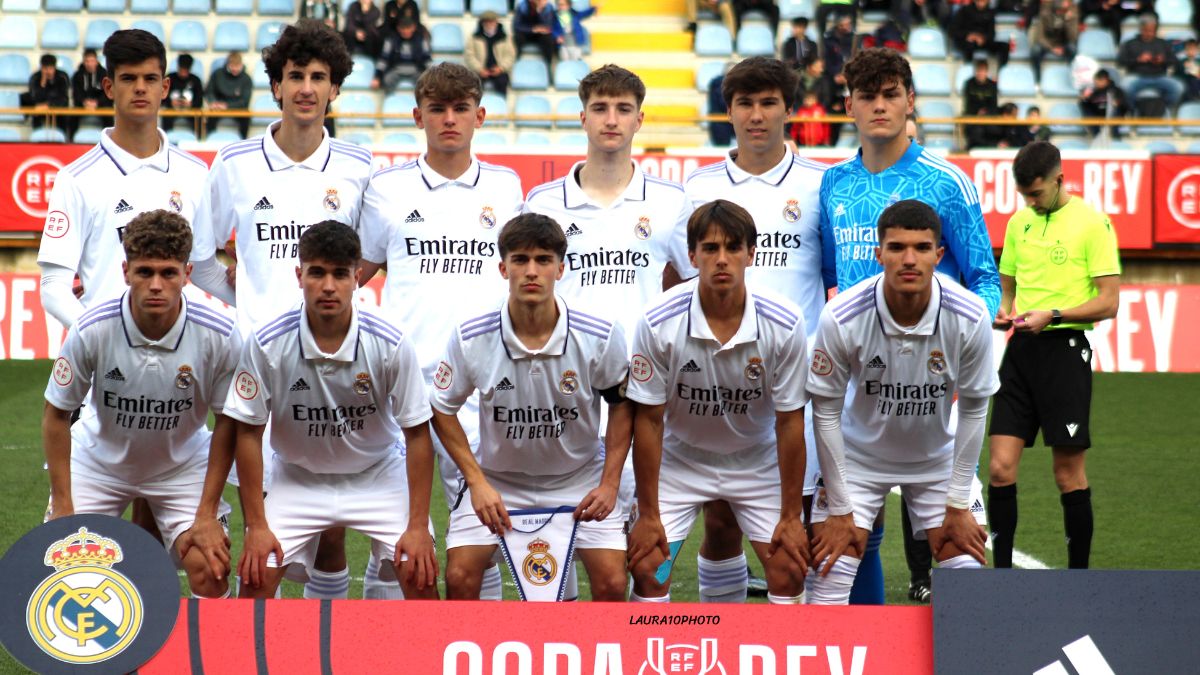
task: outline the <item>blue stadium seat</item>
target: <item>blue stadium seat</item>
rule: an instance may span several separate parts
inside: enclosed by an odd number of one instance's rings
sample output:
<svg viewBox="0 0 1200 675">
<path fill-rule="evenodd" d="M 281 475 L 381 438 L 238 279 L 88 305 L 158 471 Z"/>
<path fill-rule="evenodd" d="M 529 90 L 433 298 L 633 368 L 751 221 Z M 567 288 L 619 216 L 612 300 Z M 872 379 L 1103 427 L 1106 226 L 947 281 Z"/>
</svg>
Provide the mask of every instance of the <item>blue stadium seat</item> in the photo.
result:
<svg viewBox="0 0 1200 675">
<path fill-rule="evenodd" d="M 85 30 L 84 45 L 85 48 L 93 48 L 98 50 L 102 48 L 105 41 L 115 32 L 120 29 L 116 21 L 109 19 L 93 19 L 88 24 Z"/>
<path fill-rule="evenodd" d="M 157 20 L 145 19 L 141 19 L 133 22 L 130 27 L 147 31 L 153 35 L 161 41 L 165 43 L 165 32 L 161 23 Z"/>
<path fill-rule="evenodd" d="M 14 128 L 0 127 L 0 142 L 19 142 L 21 139 L 21 135 L 20 131 Z"/>
<path fill-rule="evenodd" d="M 961 93 L 962 90 L 965 83 L 974 76 L 974 68 L 972 64 L 960 64 L 956 70 L 954 82 L 955 91 Z"/>
<path fill-rule="evenodd" d="M 695 35 L 694 50 L 697 55 L 726 57 L 732 55 L 732 40 L 728 30 L 723 25 L 706 23 L 698 26 Z"/>
<path fill-rule="evenodd" d="M 443 53 L 462 54 L 465 49 L 464 37 L 461 27 L 456 23 L 439 23 L 431 26 L 431 41 L 432 51 L 436 53 Z"/>
<path fill-rule="evenodd" d="M 769 27 L 759 24 L 746 24 L 738 32 L 736 43 L 736 52 L 741 56 L 773 56 L 775 52 L 774 36 Z"/>
<path fill-rule="evenodd" d="M 554 71 L 554 87 L 557 89 L 575 91 L 578 87 L 579 81 L 586 77 L 590 70 L 586 62 L 579 60 L 558 61 Z"/>
<path fill-rule="evenodd" d="M 918 120 L 923 120 L 927 118 L 951 118 L 956 116 L 954 108 L 948 101 L 940 100 L 924 100 L 920 103 Z M 954 133 L 954 125 L 947 123 L 929 123 L 921 121 L 921 126 L 926 133 L 935 134 L 939 133 L 950 134 Z"/>
<path fill-rule="evenodd" d="M 588 138 L 586 134 L 582 133 L 561 133 L 557 138 L 559 146 L 582 148 L 588 146 Z"/>
<path fill-rule="evenodd" d="M 526 115 L 550 115 L 552 110 L 549 100 L 542 96 L 526 94 L 517 98 L 514 112 L 517 116 Z M 527 120 L 517 119 L 515 123 L 516 127 L 528 127 L 549 128 L 553 124 L 548 120 Z"/>
<path fill-rule="evenodd" d="M 556 121 L 556 126 L 561 129 L 566 128 L 578 129 L 582 126 L 579 116 L 583 109 L 582 103 L 578 97 L 573 96 L 560 99 L 555 107 L 555 114 L 561 116 L 568 115 L 570 119 Z"/>
<path fill-rule="evenodd" d="M 942 64 L 917 63 L 913 73 L 915 91 L 921 96 L 950 96 L 952 92 L 947 68 Z"/>
<path fill-rule="evenodd" d="M 909 36 L 908 47 L 910 56 L 915 59 L 944 60 L 947 56 L 944 37 L 940 30 L 924 27 L 913 28 Z"/>
<path fill-rule="evenodd" d="M 238 20 L 223 21 L 216 26 L 213 39 L 213 51 L 222 52 L 236 51 L 243 52 L 248 51 L 250 46 L 250 35 L 246 24 Z"/>
<path fill-rule="evenodd" d="M 29 138 L 29 142 L 40 143 L 64 143 L 68 140 L 62 131 L 55 127 L 43 127 L 32 131 Z"/>
<path fill-rule="evenodd" d="M 1154 140 L 1145 144 L 1144 149 L 1153 154 L 1160 154 L 1177 153 L 1178 149 L 1173 142 L 1166 140 Z"/>
<path fill-rule="evenodd" d="M 71 56 L 63 54 L 56 54 L 57 60 L 56 68 L 59 70 L 70 75 L 74 75 L 75 69 L 74 62 Z"/>
<path fill-rule="evenodd" d="M 1074 98 L 1079 96 L 1079 92 L 1076 88 L 1070 66 L 1066 64 L 1056 63 L 1043 66 L 1042 75 L 1040 84 L 1043 96 L 1052 97 Z"/>
<path fill-rule="evenodd" d="M 488 116 L 502 116 L 508 114 L 508 106 L 505 98 L 494 92 L 485 92 L 482 97 L 480 105 L 486 110 Z"/>
<path fill-rule="evenodd" d="M 19 100 L 20 96 L 17 90 L 8 90 L 0 89 L 0 109 L 14 109 L 20 107 Z M 23 123 L 23 115 L 15 114 L 0 114 L 0 123 Z M 3 63 L 3 57 L 0 57 L 0 63 Z"/>
<path fill-rule="evenodd" d="M 175 128 L 166 133 L 169 142 L 174 145 L 178 145 L 184 142 L 195 142 L 198 140 L 194 132 L 190 129 L 179 128 Z"/>
<path fill-rule="evenodd" d="M 396 132 L 386 135 L 382 140 L 382 144 L 387 145 L 418 145 L 418 139 L 414 134 L 406 132 Z"/>
<path fill-rule="evenodd" d="M 266 71 L 265 64 L 259 63 L 252 67 L 247 66 L 246 70 L 251 74 L 253 85 L 256 90 L 270 90 L 270 81 L 269 76 Z"/>
<path fill-rule="evenodd" d="M 83 7 L 83 0 L 45 0 L 45 10 L 49 12 L 61 12 L 78 13 L 82 11 Z"/>
<path fill-rule="evenodd" d="M 486 131 L 475 133 L 473 140 L 473 146 L 503 146 L 508 145 L 508 140 L 505 135 L 498 132 Z"/>
<path fill-rule="evenodd" d="M 335 110 L 344 114 L 350 113 L 373 114 L 377 112 L 378 108 L 375 96 L 371 94 L 359 93 L 348 93 L 338 97 Z M 337 121 L 338 127 L 375 127 L 376 119 L 368 118 L 339 117 Z"/>
<path fill-rule="evenodd" d="M 11 49 L 33 50 L 37 45 L 37 36 L 36 23 L 32 17 L 17 15 L 7 15 L 0 18 L 0 46 Z M 75 45 L 64 45 L 64 47 L 73 47 L 78 45 L 78 37 L 76 32 Z M 52 45 L 43 48 L 60 48 Z M 51 21 L 64 21 L 60 19 Z"/>
<path fill-rule="evenodd" d="M 1090 147 L 1087 141 L 1079 138 L 1067 138 L 1063 139 L 1055 139 L 1054 143 L 1057 145 L 1060 150 L 1069 150 L 1073 151 L 1082 150 L 1088 150 Z"/>
<path fill-rule="evenodd" d="M 169 47 L 173 51 L 185 51 L 192 52 L 208 50 L 207 34 L 203 24 L 198 21 L 187 20 L 176 23 L 171 32 Z"/>
<path fill-rule="evenodd" d="M 33 72 L 28 57 L 23 54 L 2 54 L 0 58 L 0 85 L 15 85 L 26 86 Z"/>
<path fill-rule="evenodd" d="M 997 81 L 1000 98 L 1032 98 L 1037 96 L 1036 83 L 1033 71 L 1027 64 L 1015 64 L 1011 62 L 1000 69 Z"/>
<path fill-rule="evenodd" d="M 0 9 L 6 14 L 12 12 L 35 13 L 42 11 L 42 5 L 41 0 L 3 0 Z"/>
<path fill-rule="evenodd" d="M 549 86 L 549 78 L 546 68 L 545 62 L 540 59 L 521 59 L 515 63 L 512 72 L 511 87 L 517 90 L 546 90 Z"/>
<path fill-rule="evenodd" d="M 486 11 L 493 11 L 503 18 L 508 12 L 506 0 L 472 0 L 471 5 L 471 14 L 476 17 L 480 16 Z"/>
<path fill-rule="evenodd" d="M 252 124 L 258 126 L 270 124 L 280 118 L 280 108 L 270 92 L 255 94 L 251 101 L 250 110 L 256 114 L 252 119 Z"/>
<path fill-rule="evenodd" d="M 699 92 L 707 92 L 711 81 L 716 77 L 722 74 L 725 68 L 725 63 L 717 61 L 710 61 L 699 64 L 696 70 L 696 87 Z"/>
<path fill-rule="evenodd" d="M 1177 117 L 1178 120 L 1183 120 L 1200 121 L 1200 102 L 1188 102 L 1181 105 L 1178 110 Z M 1200 126 L 1180 126 L 1178 128 L 1181 134 L 1188 136 L 1200 136 Z"/>
<path fill-rule="evenodd" d="M 168 12 L 169 4 L 168 0 L 130 0 L 130 10 L 134 15 L 155 14 L 165 14 Z"/>
<path fill-rule="evenodd" d="M 87 7 L 89 14 L 107 13 L 112 14 L 123 14 L 127 6 L 125 0 L 88 0 Z"/>
<path fill-rule="evenodd" d="M 1082 115 L 1076 102 L 1059 102 L 1051 105 L 1049 109 L 1044 116 L 1051 119 L 1081 119 Z M 1064 135 L 1082 135 L 1084 132 L 1084 127 L 1078 125 L 1064 124 L 1057 124 L 1050 127 L 1053 134 L 1057 136 Z"/>
<path fill-rule="evenodd" d="M 1188 0 L 1158 0 L 1154 5 L 1154 11 L 1156 11 L 1161 25 L 1187 25 L 1191 23 L 1193 13 L 1195 9 L 1189 6 Z"/>
<path fill-rule="evenodd" d="M 782 19 L 790 19 L 803 16 L 812 19 L 815 14 L 812 0 L 779 0 L 778 4 Z"/>
<path fill-rule="evenodd" d="M 242 140 L 240 136 L 236 131 L 218 128 L 212 132 L 207 134 L 205 138 L 206 142 L 222 145 Z"/>
<path fill-rule="evenodd" d="M 211 0 L 173 0 L 172 10 L 174 14 L 205 15 L 211 11 Z"/>
<path fill-rule="evenodd" d="M 339 136 L 339 139 L 359 146 L 371 146 L 373 143 L 373 138 L 370 133 L 358 131 L 360 132 L 351 132 Z"/>
<path fill-rule="evenodd" d="M 1116 59 L 1117 51 L 1110 32 L 1106 30 L 1086 30 L 1079 34 L 1077 46 L 1077 54 L 1084 55 L 1103 61 Z"/>
<path fill-rule="evenodd" d="M 353 58 L 353 68 L 350 74 L 345 80 L 342 85 L 342 90 L 364 90 L 369 89 L 375 73 L 375 68 L 373 60 L 368 56 L 360 54 L 356 54 Z"/>
<path fill-rule="evenodd" d="M 1006 33 L 997 30 L 997 40 L 1011 44 L 1010 60 L 1015 60 L 1022 61 L 1030 59 L 1031 52 L 1028 40 L 1028 36 L 1025 31 L 1014 28 Z"/>
<path fill-rule="evenodd" d="M 428 0 L 427 9 L 428 16 L 462 17 L 466 11 L 463 0 Z"/>
<path fill-rule="evenodd" d="M 1193 141 L 1187 146 L 1186 151 L 1187 153 L 1196 154 L 1200 154 L 1200 141 Z"/>
<path fill-rule="evenodd" d="M 394 93 L 387 96 L 383 101 L 382 113 L 401 115 L 396 118 L 383 118 L 383 127 L 415 127 L 415 122 L 412 115 L 412 111 L 416 106 L 415 96 L 410 93 Z"/>
<path fill-rule="evenodd" d="M 518 137 L 517 141 L 518 145 L 525 146 L 543 146 L 552 144 L 547 134 L 540 132 L 522 132 Z"/>
<path fill-rule="evenodd" d="M 1102 136 L 1098 136 L 1091 141 L 1090 149 L 1125 150 L 1136 150 L 1133 144 L 1124 140 L 1105 140 Z"/>
<path fill-rule="evenodd" d="M 284 24 L 276 21 L 270 21 L 259 24 L 256 32 L 255 45 L 255 50 L 260 52 L 264 49 L 274 44 L 283 28 Z"/>
<path fill-rule="evenodd" d="M 933 150 L 955 151 L 955 143 L 952 137 L 944 136 L 938 136 L 925 139 L 924 147 Z"/>
<path fill-rule="evenodd" d="M 295 4 L 294 0 L 259 0 L 258 5 L 258 14 L 272 16 L 293 16 L 296 12 Z"/>
<path fill-rule="evenodd" d="M 248 16 L 254 14 L 254 5 L 253 0 L 215 0 L 214 5 L 215 13 L 219 15 L 227 15 Z"/>
</svg>

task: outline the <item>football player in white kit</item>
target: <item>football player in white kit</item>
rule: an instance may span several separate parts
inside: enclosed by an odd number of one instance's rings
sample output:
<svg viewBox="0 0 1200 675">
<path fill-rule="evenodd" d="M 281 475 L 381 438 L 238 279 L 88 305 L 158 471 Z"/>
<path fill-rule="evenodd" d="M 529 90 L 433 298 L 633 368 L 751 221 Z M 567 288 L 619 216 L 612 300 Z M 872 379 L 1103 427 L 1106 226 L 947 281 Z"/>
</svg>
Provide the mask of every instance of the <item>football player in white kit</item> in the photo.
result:
<svg viewBox="0 0 1200 675">
<path fill-rule="evenodd" d="M 747 279 L 760 287 L 772 288 L 802 308 L 806 326 L 815 327 L 827 296 L 822 275 L 819 187 L 827 165 L 792 154 L 786 144 L 786 122 L 795 105 L 798 76 L 779 59 L 753 56 L 738 63 L 723 77 L 722 92 L 735 134 L 736 146 L 723 161 L 702 167 L 691 174 L 684 185 L 693 208 L 722 197 L 745 208 L 754 219 L 758 235 L 754 265 L 747 270 Z M 715 502 L 705 506 L 705 534 L 697 558 L 700 601 L 738 602 L 745 601 L 748 575 L 741 534 L 728 504 Z M 810 418 L 806 422 L 807 459 L 804 492 L 807 502 L 814 492 L 817 467 Z"/>
<path fill-rule="evenodd" d="M 795 365 L 804 361 L 807 349 L 803 314 L 793 303 L 746 282 L 745 271 L 753 264 L 757 236 L 754 222 L 748 211 L 726 200 L 715 200 L 696 209 L 686 226 L 689 255 L 700 276 L 661 295 L 644 313 L 634 340 L 628 397 L 638 403 L 634 433 L 634 467 L 637 479 L 638 516 L 629 538 L 629 565 L 634 581 L 634 601 L 668 602 L 671 564 L 703 504 L 717 499 L 728 502 L 764 566 L 770 603 L 797 604 L 802 601 L 809 549 L 802 511 L 802 493 L 806 456 L 804 444 L 804 371 Z"/>
<path fill-rule="evenodd" d="M 820 571 L 809 576 L 810 604 L 846 604 L 872 525 L 890 490 L 899 485 L 915 526 L 927 536 L 936 561 L 944 568 L 970 568 L 985 565 L 985 515 L 978 481 L 973 481 L 982 443 L 989 398 L 999 387 L 992 356 L 991 314 L 978 296 L 934 270 L 942 256 L 940 218 L 930 206 L 915 200 L 900 200 L 879 216 L 877 259 L 885 270 L 841 292 L 824 308 L 815 340 L 807 386 L 813 403 L 822 485 L 813 503 L 813 559 Z M 958 394 L 958 427 L 952 431 L 951 400 Z"/>
<path fill-rule="evenodd" d="M 478 599 L 484 567 L 492 560 L 501 534 L 513 526 L 508 510 L 575 506 L 574 518 L 581 521 L 573 547 L 588 573 L 593 600 L 624 601 L 626 588 L 624 516 L 617 500 L 622 470 L 632 434 L 632 406 L 623 396 L 628 368 L 627 347 L 620 324 L 585 312 L 555 294 L 556 281 L 562 276 L 568 242 L 558 222 L 539 214 L 524 214 L 508 222 L 499 234 L 500 273 L 508 282 L 509 294 L 496 310 L 474 317 L 455 329 L 433 381 L 434 428 L 467 481 L 453 506 L 447 538 L 447 593 L 450 598 Z M 476 390 L 481 394 L 479 421 L 481 439 L 477 458 L 471 451 L 456 412 Z M 599 453 L 601 400 L 610 406 L 605 437 L 609 452 Z"/>
<path fill-rule="evenodd" d="M 210 439 L 231 440 L 234 425 L 222 412 L 236 361 L 239 338 L 230 320 L 201 305 L 185 301 L 182 291 L 192 267 L 187 263 L 192 241 L 190 226 L 181 215 L 161 209 L 141 214 L 124 226 L 126 293 L 84 312 L 70 330 L 48 384 L 42 428 L 52 492 L 52 519 L 83 512 L 119 516 L 136 496 L 147 500 L 167 546 L 179 556 L 195 597 L 227 597 L 228 541 L 222 526 L 229 507 L 216 497 L 209 518 L 225 548 L 215 552 L 212 566 L 201 549 L 183 546 L 179 536 L 193 523 L 206 470 Z M 69 418 L 90 392 L 92 402 L 73 426 Z M 210 433 L 206 425 L 210 409 L 216 416 L 215 432 Z"/>
<path fill-rule="evenodd" d="M 480 105 L 482 84 L 478 75 L 460 64 L 445 62 L 427 68 L 416 81 L 414 121 L 425 132 L 427 151 L 414 160 L 380 170 L 372 177 L 363 199 L 363 214 L 360 220 L 364 254 L 362 283 L 367 283 L 384 264 L 388 268 L 381 305 L 383 313 L 412 339 L 428 383 L 462 312 L 480 308 L 472 316 L 483 313 L 500 295 L 492 275 L 499 260 L 496 244 L 498 227 L 520 212 L 523 195 L 519 178 L 513 170 L 476 159 L 471 148 L 474 131 L 483 125 L 487 113 Z M 463 481 L 456 465 L 434 439 L 446 502 L 451 504 Z M 469 398 L 459 419 L 472 448 L 478 447 L 478 397 Z M 494 565 L 488 568 L 483 586 L 484 599 L 502 599 L 500 568 Z M 395 585 L 372 583 L 369 569 L 364 586 L 364 597 L 377 598 L 396 591 Z M 452 312 L 431 298 L 452 301 L 458 309 Z"/>
<path fill-rule="evenodd" d="M 241 597 L 272 598 L 288 563 L 299 563 L 311 569 L 316 552 L 314 543 L 330 527 L 353 528 L 372 538 L 373 554 L 386 564 L 392 561 L 406 598 L 437 598 L 437 564 L 428 511 L 433 465 L 428 398 L 414 348 L 397 328 L 353 304 L 360 273 L 361 250 L 356 232 L 343 223 L 327 220 L 307 228 L 298 241 L 300 265 L 295 273 L 304 293 L 301 305 L 264 324 L 246 341 L 226 403 L 225 413 L 237 422 L 236 455 L 246 532 L 240 563 Z M 275 454 L 271 488 L 264 500 L 261 442 L 269 425 Z M 406 440 L 406 457 L 395 448 L 395 439 L 402 434 Z"/>
<path fill-rule="evenodd" d="M 304 19 L 284 28 L 275 44 L 263 51 L 263 61 L 282 115 L 264 134 L 225 146 L 216 157 L 194 223 L 196 238 L 193 261 L 197 269 L 218 271 L 196 277 L 196 285 L 215 294 L 222 290 L 230 291 L 228 276 L 215 261 L 216 251 L 236 236 L 236 303 L 238 326 L 243 337 L 299 300 L 299 295 L 292 291 L 299 236 L 309 224 L 330 218 L 357 227 L 363 194 L 372 169 L 371 151 L 330 137 L 324 127 L 327 108 L 354 65 L 337 32 L 319 21 Z M 306 598 L 345 598 L 350 584 L 344 546 L 344 532 L 334 531 L 322 538 L 315 568 L 307 569 Z M 270 445 L 266 446 L 267 489 L 269 489 Z"/>
</svg>

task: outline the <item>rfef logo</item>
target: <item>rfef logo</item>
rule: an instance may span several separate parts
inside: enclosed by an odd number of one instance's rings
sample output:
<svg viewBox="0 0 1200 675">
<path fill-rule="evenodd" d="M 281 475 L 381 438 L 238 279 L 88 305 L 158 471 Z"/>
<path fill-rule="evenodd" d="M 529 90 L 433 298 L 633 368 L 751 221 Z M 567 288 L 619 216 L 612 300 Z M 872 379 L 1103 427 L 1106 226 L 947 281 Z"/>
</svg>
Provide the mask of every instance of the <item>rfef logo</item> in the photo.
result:
<svg viewBox="0 0 1200 675">
<path fill-rule="evenodd" d="M 647 638 L 647 658 L 638 671 L 638 675 L 672 675 L 678 673 L 682 675 L 726 675 L 726 671 L 718 658 L 718 643 L 716 639 L 702 639 L 699 645 L 687 644 L 679 644 L 665 645 L 663 638 Z"/>
<path fill-rule="evenodd" d="M 51 156 L 40 155 L 29 158 L 21 164 L 13 174 L 12 185 L 13 202 L 25 213 L 34 218 L 46 218 L 51 194 L 58 172 L 63 168 L 62 162 Z"/>
<path fill-rule="evenodd" d="M 1200 229 L 1200 168 L 1190 168 L 1182 171 L 1171 181 L 1167 194 L 1167 201 L 1171 217 L 1185 227 L 1192 229 Z"/>
</svg>

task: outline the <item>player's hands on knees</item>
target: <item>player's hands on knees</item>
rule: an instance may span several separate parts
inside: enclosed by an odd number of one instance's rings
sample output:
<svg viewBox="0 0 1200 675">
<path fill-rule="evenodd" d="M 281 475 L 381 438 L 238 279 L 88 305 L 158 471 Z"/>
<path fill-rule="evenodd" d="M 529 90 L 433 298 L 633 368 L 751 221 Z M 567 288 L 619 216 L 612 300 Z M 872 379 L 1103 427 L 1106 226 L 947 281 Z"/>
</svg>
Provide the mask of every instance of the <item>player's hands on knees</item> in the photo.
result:
<svg viewBox="0 0 1200 675">
<path fill-rule="evenodd" d="M 803 521 L 800 517 L 792 517 L 788 518 L 781 518 L 774 531 L 768 550 L 769 555 L 773 556 L 781 551 L 792 559 L 800 568 L 802 574 L 807 575 L 811 562 L 811 552 L 807 534 Z"/>
<path fill-rule="evenodd" d="M 858 534 L 858 529 L 854 523 L 852 513 L 839 516 L 830 516 L 822 523 L 813 524 L 812 560 L 821 576 L 826 576 L 838 559 L 843 555 L 859 558 L 863 555 L 862 546 Z"/>
<path fill-rule="evenodd" d="M 186 557 L 191 548 L 196 548 L 203 554 L 209 569 L 215 579 L 222 580 L 227 576 L 230 570 L 231 557 L 230 552 L 231 542 L 220 522 L 214 518 L 197 519 L 190 528 L 180 535 L 176 543 L 177 552 L 181 559 Z"/>
<path fill-rule="evenodd" d="M 475 513 L 483 524 L 494 534 L 502 534 L 512 529 L 511 521 L 501 495 L 485 479 L 476 484 L 470 486 L 472 505 Z"/>
<path fill-rule="evenodd" d="M 399 568 L 401 560 L 407 555 L 404 580 L 420 589 L 435 587 L 439 571 L 434 541 L 425 524 L 417 526 L 410 526 L 403 534 L 395 546 L 395 559 Z"/>
<path fill-rule="evenodd" d="M 983 565 L 987 565 L 986 554 L 987 533 L 985 529 L 979 525 L 969 509 L 961 509 L 947 506 L 944 522 L 940 533 L 935 532 L 938 528 L 930 531 L 930 545 L 935 557 L 939 554 L 943 546 L 947 543 L 951 543 L 964 553 L 970 555 Z"/>
<path fill-rule="evenodd" d="M 658 517 L 643 515 L 638 516 L 628 537 L 628 568 L 631 572 L 644 559 L 652 555 L 661 555 L 664 562 L 670 555 L 670 550 L 664 527 Z"/>
<path fill-rule="evenodd" d="M 587 494 L 575 510 L 574 516 L 576 520 L 587 521 L 601 521 L 614 511 L 617 499 L 618 491 L 616 487 L 606 485 L 602 483 Z"/>
<path fill-rule="evenodd" d="M 277 539 L 266 525 L 247 527 L 243 543 L 243 550 L 238 567 L 238 573 L 245 582 L 254 587 L 260 587 L 266 579 L 267 560 L 271 553 L 275 553 L 277 565 L 283 567 L 283 550 Z"/>
</svg>

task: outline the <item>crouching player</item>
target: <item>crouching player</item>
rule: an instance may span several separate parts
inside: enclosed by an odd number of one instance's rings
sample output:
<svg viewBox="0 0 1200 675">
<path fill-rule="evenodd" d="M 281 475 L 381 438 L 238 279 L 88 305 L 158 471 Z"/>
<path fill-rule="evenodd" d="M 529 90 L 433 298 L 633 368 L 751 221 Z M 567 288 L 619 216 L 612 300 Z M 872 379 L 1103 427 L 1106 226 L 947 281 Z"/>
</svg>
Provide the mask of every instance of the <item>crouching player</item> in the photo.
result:
<svg viewBox="0 0 1200 675">
<path fill-rule="evenodd" d="M 802 364 L 806 359 L 806 335 L 801 310 L 792 303 L 745 284 L 745 272 L 754 260 L 757 231 L 748 211 L 727 200 L 715 200 L 697 208 L 687 223 L 687 243 L 691 264 L 699 270 L 698 279 L 679 285 L 652 303 L 638 324 L 631 364 L 629 398 L 639 404 L 635 417 L 634 467 L 637 484 L 638 517 L 630 536 L 629 566 L 634 580 L 634 601 L 668 602 L 672 562 L 703 504 L 715 500 L 726 500 L 764 566 L 770 603 L 799 604 L 810 553 L 801 511 L 805 471 L 804 406 L 807 401 Z"/>
<path fill-rule="evenodd" d="M 572 505 L 579 522 L 574 547 L 588 574 L 593 600 L 625 601 L 625 515 L 617 507 L 617 495 L 632 433 L 632 405 L 623 398 L 628 369 L 627 346 L 619 323 L 570 308 L 555 292 L 556 281 L 562 278 L 567 241 L 560 225 L 545 215 L 525 214 L 510 220 L 499 234 L 500 273 L 509 283 L 509 295 L 498 310 L 466 321 L 456 329 L 433 379 L 434 429 L 466 480 L 465 490 L 453 505 L 447 537 L 447 593 L 450 598 L 479 599 L 483 572 L 499 545 L 498 535 L 514 528 L 508 509 L 538 509 Z M 478 458 L 473 454 L 456 414 L 475 391 L 480 391 L 480 440 Z M 601 400 L 610 405 L 604 455 L 599 450 Z"/>
<path fill-rule="evenodd" d="M 229 508 L 217 495 L 211 505 L 211 525 L 217 529 L 217 562 L 211 566 L 200 549 L 186 547 L 179 536 L 191 526 L 204 481 L 210 442 L 230 442 L 234 425 L 222 412 L 237 358 L 238 335 L 229 319 L 184 299 L 182 292 L 190 274 L 191 229 L 185 218 L 163 209 L 140 214 L 127 224 L 122 241 L 126 260 L 121 266 L 128 289 L 121 297 L 94 305 L 73 325 L 56 362 L 44 396 L 43 441 L 51 481 L 51 519 L 83 512 L 119 516 L 135 497 L 147 499 L 164 540 L 180 558 L 195 597 L 227 597 L 228 541 L 223 528 Z M 91 392 L 92 397 L 75 426 L 70 418 Z M 206 426 L 209 410 L 217 415 L 213 434 Z"/>
<path fill-rule="evenodd" d="M 299 239 L 299 279 L 304 301 L 296 308 L 261 326 L 246 341 L 226 403 L 226 413 L 237 422 L 236 449 L 240 495 L 245 513 L 246 531 L 238 572 L 242 580 L 241 597 L 272 598 L 288 564 L 297 562 L 311 568 L 320 532 L 332 527 L 350 527 L 370 537 L 375 556 L 392 563 L 406 598 L 436 598 L 437 567 L 428 509 L 432 476 L 432 446 L 427 423 L 430 411 L 417 358 L 409 341 L 396 328 L 354 305 L 361 253 L 358 236 L 348 225 L 328 220 L 307 228 Z M 261 445 L 268 421 L 275 455 L 270 494 L 264 499 Z M 226 477 L 209 473 L 204 500 L 214 499 Z M 213 461 L 228 468 L 231 450 L 214 448 Z M 407 444 L 407 482 L 405 460 L 394 448 L 394 441 L 402 432 Z"/>
<path fill-rule="evenodd" d="M 808 378 L 822 479 L 813 507 L 813 559 L 820 572 L 810 576 L 810 604 L 846 604 L 873 523 L 891 487 L 900 486 L 917 534 L 925 533 L 940 567 L 967 568 L 986 565 L 984 512 L 978 483 L 973 480 L 983 438 L 988 399 L 999 388 L 992 358 L 991 314 L 981 299 L 955 282 L 933 273 L 942 256 L 940 218 L 930 206 L 915 200 L 903 200 L 887 208 L 878 220 L 876 257 L 884 270 L 840 293 L 822 311 Z M 960 406 L 956 432 L 951 430 L 951 402 L 957 393 Z"/>
</svg>

